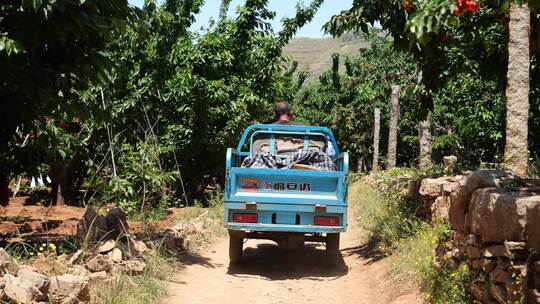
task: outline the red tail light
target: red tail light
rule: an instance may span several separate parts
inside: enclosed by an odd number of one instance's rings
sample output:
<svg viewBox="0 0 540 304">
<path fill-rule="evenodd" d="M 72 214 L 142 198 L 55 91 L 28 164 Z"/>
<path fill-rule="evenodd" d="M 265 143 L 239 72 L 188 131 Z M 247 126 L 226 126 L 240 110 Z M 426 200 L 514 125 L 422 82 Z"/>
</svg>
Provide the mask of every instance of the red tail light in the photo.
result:
<svg viewBox="0 0 540 304">
<path fill-rule="evenodd" d="M 258 217 L 256 213 L 235 213 L 233 216 L 233 222 L 250 223 L 257 223 L 258 219 Z"/>
<path fill-rule="evenodd" d="M 339 217 L 335 216 L 315 216 L 314 219 L 314 223 L 315 225 L 324 226 L 339 226 Z"/>
</svg>

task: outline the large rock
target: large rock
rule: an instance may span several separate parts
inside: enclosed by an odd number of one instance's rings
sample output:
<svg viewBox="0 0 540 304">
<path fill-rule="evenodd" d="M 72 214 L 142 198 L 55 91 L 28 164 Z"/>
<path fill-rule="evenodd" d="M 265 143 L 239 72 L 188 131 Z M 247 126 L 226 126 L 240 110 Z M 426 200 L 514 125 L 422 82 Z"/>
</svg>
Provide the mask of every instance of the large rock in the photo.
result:
<svg viewBox="0 0 540 304">
<path fill-rule="evenodd" d="M 50 284 L 49 278 L 36 272 L 26 269 L 20 269 L 16 278 L 10 274 L 5 274 L 4 278 L 5 280 L 5 294 L 7 298 L 18 303 L 31 303 L 45 301 L 47 300 L 47 295 Z"/>
<path fill-rule="evenodd" d="M 52 304 L 69 304 L 86 303 L 90 301 L 90 297 L 89 278 L 85 276 L 78 276 L 70 274 L 65 274 L 58 276 L 51 277 L 50 295 L 49 299 Z"/>
<path fill-rule="evenodd" d="M 129 227 L 127 221 L 127 216 L 121 208 L 117 207 L 116 208 L 110 209 L 106 215 L 106 219 L 109 237 L 113 239 L 117 239 L 120 237 L 124 237 L 128 235 L 129 231 Z"/>
<path fill-rule="evenodd" d="M 103 216 L 98 214 L 95 209 L 91 207 L 87 207 L 84 214 L 82 218 L 77 225 L 77 229 L 75 237 L 77 247 L 82 247 L 89 242 L 93 243 L 97 241 L 102 240 L 106 235 L 108 230 L 107 225 L 106 218 Z"/>
<path fill-rule="evenodd" d="M 453 188 L 457 188 L 459 180 L 459 177 L 441 177 L 437 178 L 427 178 L 422 180 L 419 191 L 422 196 L 430 197 L 434 199 L 442 195 L 443 195 L 443 189 Z"/>
<path fill-rule="evenodd" d="M 532 195 L 526 191 L 510 191 L 503 188 L 486 188 L 475 191 L 470 203 L 470 228 L 472 233 L 479 235 L 484 242 L 522 241 L 527 239 L 528 219 L 528 211 L 532 209 L 537 209 L 540 204 L 540 195 Z M 532 235 L 536 235 L 540 230 L 536 230 Z"/>
<path fill-rule="evenodd" d="M 19 269 L 19 267 L 15 260 L 2 248 L 0 248 L 0 275 L 2 275 L 7 272 L 11 274 L 12 275 L 17 275 L 17 273 Z"/>
<path fill-rule="evenodd" d="M 536 204 L 527 210 L 527 224 L 526 228 L 527 240 L 527 246 L 532 249 L 534 249 L 540 253 L 540 204 Z"/>
<path fill-rule="evenodd" d="M 469 209 L 469 205 L 472 195 L 477 189 L 491 187 L 496 187 L 515 179 L 515 175 L 510 170 L 479 170 L 470 173 L 460 181 L 456 191 L 451 194 L 449 217 L 452 228 L 460 232 L 468 233 L 469 227 L 466 226 L 466 215 Z"/>
<path fill-rule="evenodd" d="M 129 231 L 129 227 L 127 221 L 127 217 L 121 208 L 117 207 L 110 209 L 106 216 L 100 215 L 92 208 L 88 206 L 83 217 L 79 222 L 77 226 L 76 239 L 76 245 L 81 247 L 87 243 L 97 243 L 106 240 L 116 240 L 127 235 Z"/>
</svg>

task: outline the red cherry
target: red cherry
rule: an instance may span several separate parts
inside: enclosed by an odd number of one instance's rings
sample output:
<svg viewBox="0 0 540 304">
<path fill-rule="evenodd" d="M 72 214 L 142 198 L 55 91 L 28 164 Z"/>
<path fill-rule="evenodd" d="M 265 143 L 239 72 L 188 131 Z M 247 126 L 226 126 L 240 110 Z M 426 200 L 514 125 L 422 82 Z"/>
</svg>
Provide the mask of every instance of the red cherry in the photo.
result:
<svg viewBox="0 0 540 304">
<path fill-rule="evenodd" d="M 478 11 L 479 7 L 478 3 L 473 1 L 469 1 L 467 6 L 468 10 L 474 12 Z"/>
<path fill-rule="evenodd" d="M 406 11 L 410 11 L 413 7 L 413 5 L 412 1 L 409 1 L 407 0 L 402 3 L 403 7 Z"/>
<path fill-rule="evenodd" d="M 460 9 L 457 7 L 454 9 L 454 13 L 458 16 L 462 16 L 460 15 L 462 14 Z"/>
<path fill-rule="evenodd" d="M 449 36 L 447 34 L 443 34 L 445 35 L 442 35 L 440 39 L 443 43 L 447 43 L 449 40 Z"/>
</svg>

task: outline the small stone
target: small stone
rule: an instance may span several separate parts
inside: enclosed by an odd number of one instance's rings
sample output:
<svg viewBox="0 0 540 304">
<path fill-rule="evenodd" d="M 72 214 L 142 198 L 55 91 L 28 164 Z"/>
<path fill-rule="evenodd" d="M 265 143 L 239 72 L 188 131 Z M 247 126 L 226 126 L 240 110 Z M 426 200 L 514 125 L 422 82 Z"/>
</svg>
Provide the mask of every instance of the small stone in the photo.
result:
<svg viewBox="0 0 540 304">
<path fill-rule="evenodd" d="M 483 303 L 488 299 L 489 299 L 489 292 L 486 287 L 485 283 L 481 281 L 473 281 L 469 286 L 468 291 L 472 294 L 475 299 Z"/>
<path fill-rule="evenodd" d="M 69 258 L 68 263 L 69 265 L 73 265 L 79 262 L 82 256 L 83 252 L 82 250 L 78 250 Z"/>
<path fill-rule="evenodd" d="M 122 251 L 118 248 L 115 248 L 111 251 L 110 251 L 108 255 L 110 256 L 113 262 L 118 263 L 122 261 L 122 257 L 123 257 Z"/>
<path fill-rule="evenodd" d="M 451 171 L 453 171 L 455 168 L 458 160 L 456 156 L 452 155 L 448 156 L 444 156 L 443 159 L 443 166 L 446 170 Z"/>
<path fill-rule="evenodd" d="M 485 257 L 498 257 L 507 256 L 507 250 L 505 246 L 503 245 L 491 245 L 483 250 L 482 255 Z"/>
<path fill-rule="evenodd" d="M 490 274 L 491 279 L 496 282 L 502 283 L 511 282 L 512 278 L 510 273 L 504 270 L 499 268 L 495 268 Z"/>
<path fill-rule="evenodd" d="M 69 272 L 68 273 L 79 276 L 88 276 L 90 272 L 82 265 L 74 265 L 69 268 Z"/>
<path fill-rule="evenodd" d="M 64 274 L 59 276 L 55 276 L 51 278 L 50 295 L 50 302 L 54 304 L 86 303 L 90 301 L 90 295 L 89 278 L 84 276 L 77 276 L 70 274 Z"/>
<path fill-rule="evenodd" d="M 488 258 L 482 258 L 481 261 L 481 268 L 484 272 L 488 273 L 492 272 L 497 265 L 497 263 L 495 260 Z"/>
<path fill-rule="evenodd" d="M 508 241 L 505 243 L 509 250 L 512 251 L 522 250 L 526 249 L 527 244 L 524 242 L 520 242 Z"/>
<path fill-rule="evenodd" d="M 136 253 L 138 254 L 142 254 L 149 250 L 145 243 L 139 240 L 131 239 L 130 238 L 131 246 Z"/>
<path fill-rule="evenodd" d="M 477 258 L 478 259 L 473 259 L 471 262 L 471 268 L 476 269 L 480 269 L 481 267 L 481 259 Z"/>
<path fill-rule="evenodd" d="M 536 261 L 535 263 L 534 261 L 534 269 L 536 273 L 540 274 L 540 261 Z"/>
<path fill-rule="evenodd" d="M 107 271 L 111 269 L 112 265 L 110 257 L 106 255 L 97 255 L 92 258 L 86 262 L 86 266 L 87 268 L 90 272 L 94 272 Z"/>
<path fill-rule="evenodd" d="M 497 260 L 497 266 L 498 268 L 506 270 L 510 268 L 510 262 L 508 258 L 502 257 L 498 257 Z"/>
<path fill-rule="evenodd" d="M 466 254 L 469 259 L 474 259 L 478 258 L 482 256 L 479 248 L 472 246 L 467 246 L 466 249 Z"/>
<path fill-rule="evenodd" d="M 99 245 L 98 250 L 98 252 L 103 254 L 106 253 L 107 253 L 114 249 L 116 245 L 116 241 L 114 240 L 107 240 L 107 241 Z"/>
<path fill-rule="evenodd" d="M 5 290 L 4 292 L 5 284 L 5 279 L 4 277 L 0 277 L 0 303 L 4 302 L 8 299 L 5 298 Z"/>
<path fill-rule="evenodd" d="M 0 248 L 0 275 L 1 275 L 6 272 L 10 273 L 12 275 L 16 276 L 19 269 L 19 267 L 15 260 L 2 248 Z"/>
<path fill-rule="evenodd" d="M 130 274 L 133 275 L 142 275 L 146 267 L 146 265 L 143 261 L 137 260 L 128 260 L 130 261 L 126 261 L 126 265 Z"/>
<path fill-rule="evenodd" d="M 465 239 L 466 244 L 470 246 L 477 246 L 479 243 L 479 237 L 474 234 L 468 234 Z"/>
<path fill-rule="evenodd" d="M 498 284 L 493 284 L 490 289 L 490 293 L 495 300 L 500 304 L 506 304 L 507 302 L 507 293 L 506 288 Z"/>
<path fill-rule="evenodd" d="M 113 277 L 119 277 L 129 271 L 127 266 L 122 264 L 114 264 L 110 272 Z"/>
<path fill-rule="evenodd" d="M 105 271 L 101 271 L 99 272 L 91 273 L 89 276 L 89 280 L 91 284 L 94 284 L 98 282 L 103 281 L 109 278 L 110 277 L 108 273 Z"/>
</svg>

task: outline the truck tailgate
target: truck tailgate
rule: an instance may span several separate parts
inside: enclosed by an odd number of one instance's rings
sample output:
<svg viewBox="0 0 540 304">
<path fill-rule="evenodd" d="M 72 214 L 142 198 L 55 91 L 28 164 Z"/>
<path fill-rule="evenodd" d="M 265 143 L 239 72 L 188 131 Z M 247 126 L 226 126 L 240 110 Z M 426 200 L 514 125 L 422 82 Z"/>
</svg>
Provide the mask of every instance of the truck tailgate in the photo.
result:
<svg viewBox="0 0 540 304">
<path fill-rule="evenodd" d="M 226 174 L 228 191 L 228 197 L 225 199 L 230 202 L 250 202 L 284 204 L 318 204 L 325 205 L 346 206 L 346 201 L 347 182 L 345 173 L 338 171 L 318 171 L 283 169 L 266 169 L 244 168 L 233 167 L 228 170 Z"/>
</svg>

